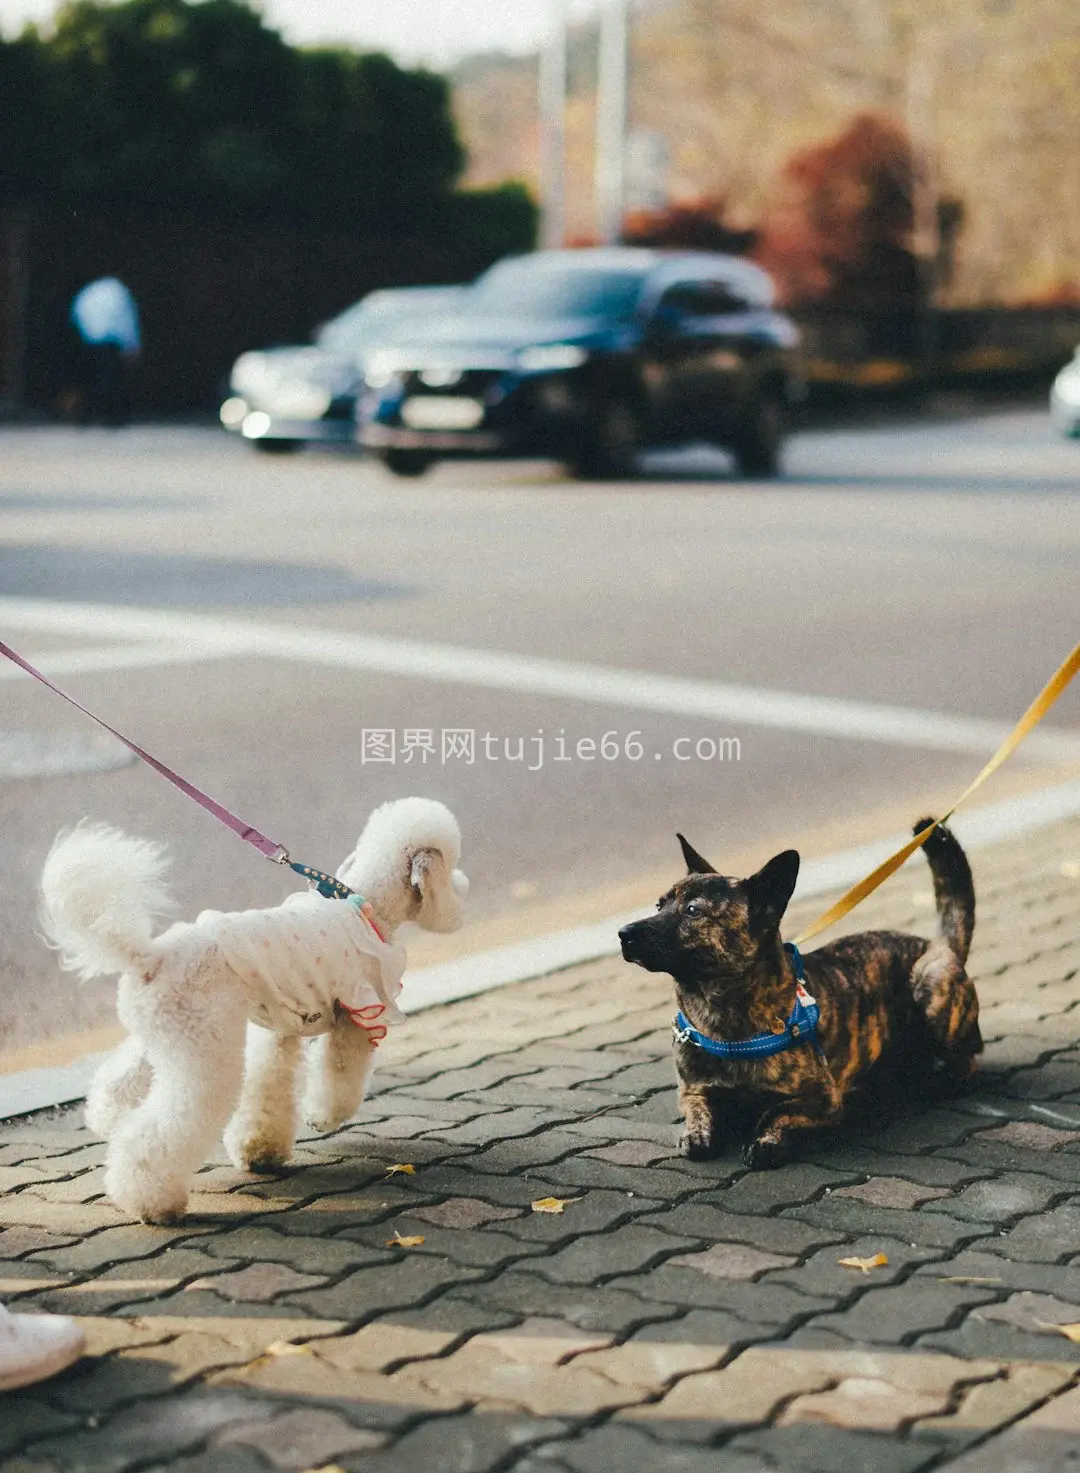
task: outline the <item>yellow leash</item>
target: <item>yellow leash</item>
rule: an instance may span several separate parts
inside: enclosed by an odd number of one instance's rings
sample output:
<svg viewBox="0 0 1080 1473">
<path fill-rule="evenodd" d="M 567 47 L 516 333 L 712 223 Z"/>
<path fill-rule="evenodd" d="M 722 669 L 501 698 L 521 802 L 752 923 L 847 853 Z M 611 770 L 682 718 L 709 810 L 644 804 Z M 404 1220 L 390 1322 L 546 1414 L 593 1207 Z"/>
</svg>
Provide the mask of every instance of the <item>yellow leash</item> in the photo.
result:
<svg viewBox="0 0 1080 1473">
<path fill-rule="evenodd" d="M 1080 669 L 1080 643 L 1062 664 L 999 748 L 968 787 L 944 815 L 921 831 L 848 891 L 798 936 L 794 944 L 801 946 L 850 912 L 905 863 L 910 856 L 923 846 L 938 825 L 945 823 L 966 800 L 997 770 L 1052 707 Z"/>
</svg>

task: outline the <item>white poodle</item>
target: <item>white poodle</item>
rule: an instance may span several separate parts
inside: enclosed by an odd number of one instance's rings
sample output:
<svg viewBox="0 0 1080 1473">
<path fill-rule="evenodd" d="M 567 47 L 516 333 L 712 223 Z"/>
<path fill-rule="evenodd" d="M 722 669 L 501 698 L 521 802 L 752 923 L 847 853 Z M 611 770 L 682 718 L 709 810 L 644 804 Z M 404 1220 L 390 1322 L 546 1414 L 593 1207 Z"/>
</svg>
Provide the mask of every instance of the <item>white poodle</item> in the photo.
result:
<svg viewBox="0 0 1080 1473">
<path fill-rule="evenodd" d="M 85 978 L 119 972 L 118 1015 L 131 1035 L 101 1066 L 88 1096 L 86 1118 L 91 1129 L 109 1139 L 105 1189 L 118 1206 L 147 1222 L 180 1219 L 186 1210 L 191 1179 L 224 1128 L 229 1157 L 241 1168 L 264 1169 L 286 1162 L 296 1144 L 296 1083 L 303 1039 L 310 1039 L 304 1117 L 316 1130 L 334 1130 L 354 1114 L 363 1099 L 377 1041 L 400 1015 L 395 1006 L 406 956 L 393 935 L 405 921 L 439 933 L 458 929 L 469 881 L 457 867 L 461 836 L 454 816 L 438 801 L 410 798 L 382 805 L 371 815 L 356 847 L 335 873 L 357 895 L 333 901 L 307 889 L 274 908 L 235 913 L 203 912 L 194 923 L 176 923 L 155 938 L 154 923 L 170 903 L 161 878 L 167 865 L 161 847 L 85 821 L 56 840 L 42 873 L 43 925 L 64 966 Z"/>
</svg>

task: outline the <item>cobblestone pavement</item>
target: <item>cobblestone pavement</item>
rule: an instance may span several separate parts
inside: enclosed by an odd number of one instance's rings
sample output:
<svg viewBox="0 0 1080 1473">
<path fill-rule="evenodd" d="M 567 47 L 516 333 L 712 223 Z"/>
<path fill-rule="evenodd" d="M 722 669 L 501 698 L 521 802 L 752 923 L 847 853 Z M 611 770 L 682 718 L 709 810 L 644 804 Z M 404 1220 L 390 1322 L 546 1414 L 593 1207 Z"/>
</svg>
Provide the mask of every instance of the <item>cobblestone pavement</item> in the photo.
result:
<svg viewBox="0 0 1080 1473">
<path fill-rule="evenodd" d="M 610 960 L 422 1014 L 394 1033 L 359 1123 L 330 1137 L 306 1139 L 294 1168 L 260 1179 L 215 1164 L 201 1175 L 191 1218 L 172 1230 L 128 1224 L 101 1196 L 101 1150 L 72 1111 L 0 1126 L 0 1291 L 9 1303 L 78 1314 L 89 1332 L 90 1356 L 61 1379 L 0 1399 L 0 1465 L 6 1473 L 172 1469 L 189 1473 L 330 1468 L 384 1473 L 662 1473 L 953 1469 L 957 1473 L 1075 1469 L 1080 1452 L 1080 1346 L 1058 1327 L 1080 1323 L 1080 823 L 1066 824 L 974 855 L 980 911 L 973 958 L 989 1049 L 976 1087 L 962 1098 L 842 1132 L 778 1172 L 748 1173 L 735 1156 L 703 1164 L 678 1159 L 667 984 Z M 932 896 L 925 868 L 910 867 L 861 909 L 859 924 L 933 928 Z M 561 1213 L 531 1210 L 545 1197 L 568 1198 Z M 887 1257 L 864 1271 L 840 1259 Z"/>
</svg>

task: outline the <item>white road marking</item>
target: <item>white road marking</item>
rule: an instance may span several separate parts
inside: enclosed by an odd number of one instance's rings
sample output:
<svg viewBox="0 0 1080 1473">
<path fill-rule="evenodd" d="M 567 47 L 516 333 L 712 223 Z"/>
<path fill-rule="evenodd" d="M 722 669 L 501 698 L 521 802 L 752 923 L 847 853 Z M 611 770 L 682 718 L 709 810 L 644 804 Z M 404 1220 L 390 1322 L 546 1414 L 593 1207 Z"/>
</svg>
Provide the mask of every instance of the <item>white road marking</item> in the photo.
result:
<svg viewBox="0 0 1080 1473">
<path fill-rule="evenodd" d="M 619 953 L 618 929 L 640 916 L 639 911 L 407 973 L 401 1003 L 408 1015 Z M 1080 781 L 1072 781 L 960 814 L 951 825 L 968 851 L 976 850 L 1080 814 Z M 0 1075 L 0 1120 L 81 1099 L 102 1056 L 93 1054 L 64 1066 Z M 897 834 L 804 863 L 800 871 L 796 901 L 835 894 L 855 883 L 907 839 L 908 834 Z M 1050 1108 L 1033 1104 L 1032 1111 L 1062 1121 Z M 907 863 L 915 868 L 924 862 L 917 854 Z"/>
<path fill-rule="evenodd" d="M 146 642 L 136 644 L 99 646 L 41 653 L 18 651 L 26 659 L 51 677 L 76 673 L 146 668 L 163 665 L 191 663 L 194 657 L 191 648 L 179 645 Z M 25 672 L 11 662 L 5 661 L 0 664 L 0 680 L 27 679 Z"/>
<path fill-rule="evenodd" d="M 988 756 L 1011 728 L 999 722 L 885 704 L 782 691 L 436 643 L 426 643 L 327 628 L 266 623 L 183 612 L 0 598 L 0 630 L 30 630 L 90 638 L 147 641 L 145 667 L 181 661 L 184 650 L 189 661 L 236 657 L 264 657 L 528 695 L 549 695 L 580 702 L 844 739 Z M 1080 762 L 1080 732 L 1043 729 L 1031 735 L 1020 751 L 1021 758 L 1063 763 Z M 130 643 L 119 653 L 117 668 L 134 668 L 140 663 Z M 109 669 L 103 652 L 94 656 L 94 669 Z"/>
</svg>

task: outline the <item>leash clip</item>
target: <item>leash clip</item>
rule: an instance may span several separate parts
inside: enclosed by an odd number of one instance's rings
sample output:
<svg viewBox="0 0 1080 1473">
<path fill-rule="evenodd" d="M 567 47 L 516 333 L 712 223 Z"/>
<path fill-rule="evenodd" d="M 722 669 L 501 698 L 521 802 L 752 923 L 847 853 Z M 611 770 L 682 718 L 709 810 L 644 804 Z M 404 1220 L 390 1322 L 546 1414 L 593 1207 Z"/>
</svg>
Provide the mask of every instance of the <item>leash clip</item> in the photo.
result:
<svg viewBox="0 0 1080 1473">
<path fill-rule="evenodd" d="M 279 852 L 275 855 L 267 856 L 271 863 L 284 866 L 291 866 L 291 859 L 288 850 L 283 846 L 279 846 Z"/>
</svg>

